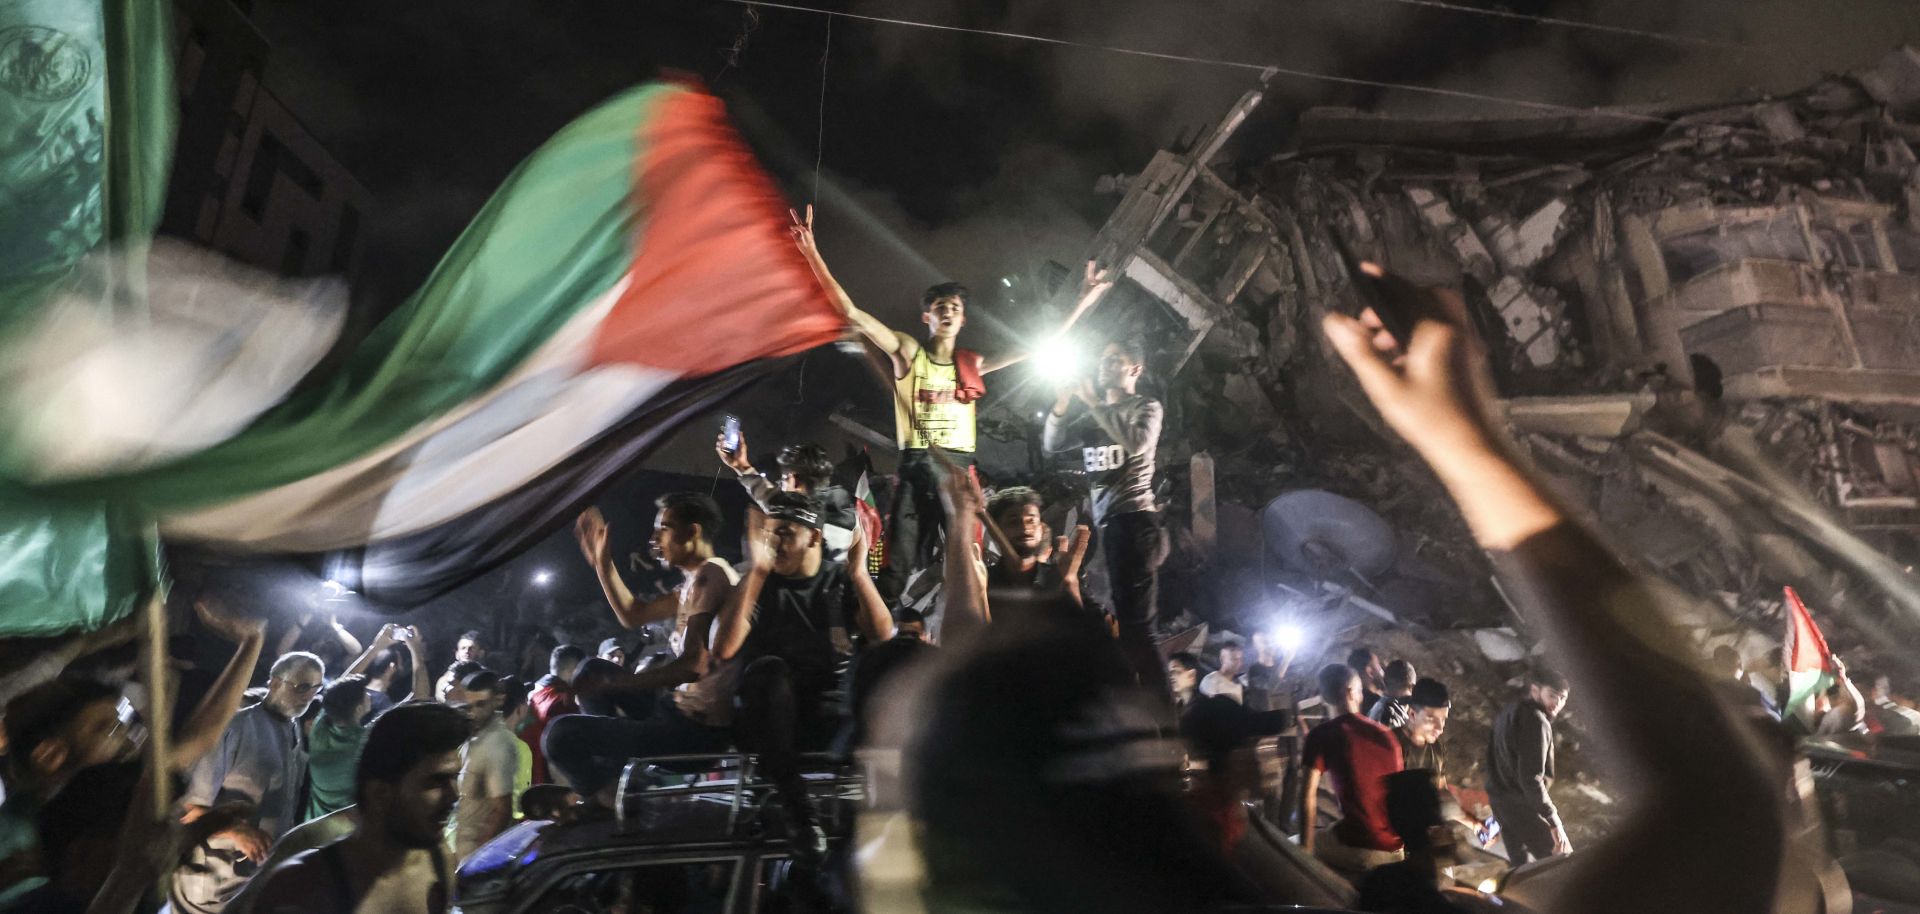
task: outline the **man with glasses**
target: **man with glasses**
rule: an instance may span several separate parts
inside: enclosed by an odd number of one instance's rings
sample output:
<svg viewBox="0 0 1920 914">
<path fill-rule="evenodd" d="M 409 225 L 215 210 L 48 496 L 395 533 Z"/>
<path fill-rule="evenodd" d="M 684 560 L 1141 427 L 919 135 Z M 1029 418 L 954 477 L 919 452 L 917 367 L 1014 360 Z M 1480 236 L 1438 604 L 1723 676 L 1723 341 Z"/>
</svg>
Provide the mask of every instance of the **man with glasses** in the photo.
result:
<svg viewBox="0 0 1920 914">
<path fill-rule="evenodd" d="M 1505 707 L 1493 723 L 1487 762 L 1487 788 L 1492 809 L 1501 827 L 1509 859 L 1513 866 L 1572 851 L 1564 827 L 1548 791 L 1555 772 L 1552 722 L 1568 702 L 1568 680 L 1550 670 L 1536 669 L 1528 677 L 1528 693 Z"/>
<path fill-rule="evenodd" d="M 300 822 L 298 803 L 299 790 L 308 759 L 298 722 L 314 701 L 324 681 L 324 666 L 319 656 L 298 651 L 280 656 L 271 667 L 266 699 L 235 714 L 216 747 L 192 768 L 185 797 L 187 822 L 199 818 L 215 806 L 242 802 L 254 810 L 246 819 L 192 850 L 187 866 L 179 871 L 172 894 L 174 910 L 180 914 L 213 914 L 221 911 L 266 858 L 274 841 Z"/>
</svg>

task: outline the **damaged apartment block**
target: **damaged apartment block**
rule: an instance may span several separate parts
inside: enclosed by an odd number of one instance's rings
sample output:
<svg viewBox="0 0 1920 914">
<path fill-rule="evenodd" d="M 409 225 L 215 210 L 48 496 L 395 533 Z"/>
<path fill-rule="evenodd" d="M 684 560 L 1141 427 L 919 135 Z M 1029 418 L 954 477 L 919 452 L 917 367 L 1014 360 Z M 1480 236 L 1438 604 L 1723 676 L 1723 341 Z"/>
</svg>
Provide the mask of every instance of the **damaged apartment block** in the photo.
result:
<svg viewBox="0 0 1920 914">
<path fill-rule="evenodd" d="M 1126 194 L 1095 241 L 1095 257 L 1130 280 L 1117 295 L 1185 324 L 1185 350 L 1169 354 L 1175 378 L 1202 384 L 1247 413 L 1257 446 L 1222 447 L 1195 428 L 1170 428 L 1162 460 L 1178 476 L 1197 463 L 1190 535 L 1227 542 L 1236 527 L 1258 536 L 1254 511 L 1290 489 L 1330 487 L 1382 513 L 1433 569 L 1486 592 L 1481 557 L 1443 545 L 1464 536 L 1426 496 L 1408 494 L 1407 454 L 1331 459 L 1328 442 L 1378 434 L 1378 425 L 1318 335 L 1323 312 L 1351 305 L 1339 244 L 1423 281 L 1463 285 L 1494 366 L 1515 442 L 1640 563 L 1695 597 L 1691 626 L 1702 646 L 1738 642 L 1748 658 L 1766 650 L 1784 585 L 1792 585 L 1834 619 L 1848 650 L 1870 631 L 1909 639 L 1920 634 L 1920 600 L 1905 569 L 1920 558 L 1920 101 L 1920 52 L 1905 47 L 1865 70 L 1779 98 L 1677 109 L 1615 109 L 1519 118 L 1419 119 L 1319 108 L 1301 116 L 1292 151 L 1228 163 L 1218 153 L 1261 99 L 1251 92 L 1211 131 L 1120 182 Z M 1504 621 L 1496 605 L 1431 608 L 1410 615 L 1456 625 Z M 1909 656 L 1869 659 L 1909 683 L 1920 676 Z M 1373 602 L 1399 614 L 1393 595 L 1374 588 Z"/>
</svg>

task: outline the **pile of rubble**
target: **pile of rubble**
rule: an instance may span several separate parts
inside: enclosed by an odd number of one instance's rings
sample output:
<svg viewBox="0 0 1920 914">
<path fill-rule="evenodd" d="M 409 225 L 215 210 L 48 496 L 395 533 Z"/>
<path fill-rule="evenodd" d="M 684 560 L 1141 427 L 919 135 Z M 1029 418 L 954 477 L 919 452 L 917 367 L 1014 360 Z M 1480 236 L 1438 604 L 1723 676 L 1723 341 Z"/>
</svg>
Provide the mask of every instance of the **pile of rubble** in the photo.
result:
<svg viewBox="0 0 1920 914">
<path fill-rule="evenodd" d="M 1095 244 L 1097 258 L 1127 276 L 1108 311 L 1156 312 L 1186 344 L 1172 359 L 1163 461 L 1173 482 L 1175 515 L 1193 526 L 1196 563 L 1217 543 L 1231 560 L 1264 559 L 1255 514 L 1268 499 L 1297 488 L 1328 488 L 1384 515 L 1417 565 L 1455 583 L 1439 605 L 1398 605 L 1391 585 L 1407 568 L 1355 585 L 1395 613 L 1445 626 L 1506 622 L 1483 565 L 1429 476 L 1382 436 L 1377 421 L 1317 337 L 1324 310 L 1350 306 L 1340 244 L 1417 278 L 1462 285 L 1490 350 L 1516 442 L 1643 567 L 1696 598 L 1683 620 L 1703 644 L 1737 642 L 1749 656 L 1765 648 L 1784 584 L 1807 594 L 1848 647 L 1920 633 L 1920 599 L 1904 570 L 1920 557 L 1920 157 L 1920 52 L 1902 48 L 1871 68 L 1785 97 L 1683 110 L 1611 110 L 1518 119 L 1422 120 L 1322 109 L 1302 116 L 1295 149 L 1254 163 L 1220 163 L 1218 153 L 1261 98 L 1253 92 L 1189 149 L 1162 151 L 1135 177 Z M 1890 673 L 1920 681 L 1910 658 L 1885 656 Z"/>
<path fill-rule="evenodd" d="M 1162 329 L 1169 423 L 1161 448 L 1178 548 L 1169 569 L 1176 598 L 1219 625 L 1263 624 L 1275 585 L 1320 607 L 1363 604 L 1376 619 L 1351 636 L 1449 681 L 1457 697 L 1447 748 L 1456 783 L 1475 784 L 1490 720 L 1533 642 L 1488 582 L 1488 568 L 1428 472 L 1392 442 L 1318 335 L 1326 310 L 1352 307 L 1342 246 L 1420 280 L 1461 286 L 1489 350 L 1514 442 L 1643 571 L 1676 588 L 1676 620 L 1702 650 L 1734 644 L 1750 662 L 1778 642 L 1782 586 L 1798 589 L 1852 667 L 1891 673 L 1898 692 L 1920 695 L 1920 657 L 1890 648 L 1920 636 L 1920 595 L 1908 571 L 1920 557 L 1920 51 L 1902 47 L 1865 71 L 1835 76 L 1792 95 L 1685 109 L 1607 110 L 1521 118 L 1421 119 L 1322 109 L 1302 115 L 1292 150 L 1229 163 L 1220 152 L 1262 98 L 1254 91 L 1191 145 L 1159 152 L 1140 174 L 1103 182 L 1125 193 L 1095 242 L 1095 257 L 1126 277 L 1103 306 L 1108 324 Z M 1398 554 L 1365 567 L 1333 541 L 1311 568 L 1288 560 L 1271 540 L 1275 497 L 1306 488 L 1346 495 L 1386 520 Z M 1568 723 L 1557 795 L 1582 841 L 1612 816 L 1612 794 L 1581 750 L 1577 706 Z"/>
</svg>

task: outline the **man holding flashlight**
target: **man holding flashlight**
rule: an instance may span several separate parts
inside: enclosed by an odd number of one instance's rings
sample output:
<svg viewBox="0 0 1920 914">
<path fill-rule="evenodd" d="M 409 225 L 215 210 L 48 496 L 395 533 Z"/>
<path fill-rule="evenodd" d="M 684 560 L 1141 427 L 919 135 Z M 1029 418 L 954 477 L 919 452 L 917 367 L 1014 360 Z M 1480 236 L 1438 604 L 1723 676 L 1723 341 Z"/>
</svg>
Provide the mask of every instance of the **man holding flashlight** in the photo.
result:
<svg viewBox="0 0 1920 914">
<path fill-rule="evenodd" d="M 1099 527 L 1102 550 L 1108 562 L 1114 612 L 1120 624 L 1120 644 L 1139 680 L 1170 702 L 1161 660 L 1151 638 L 1157 599 L 1157 573 L 1169 550 L 1153 493 L 1155 459 L 1163 418 L 1161 402 L 1136 392 L 1145 361 L 1143 348 L 1134 341 L 1116 341 L 1105 345 L 1094 379 L 1082 381 L 1076 388 L 1062 388 L 1044 423 L 1042 448 L 1065 459 L 1070 470 L 1086 474 L 1091 486 L 1093 519 Z M 1078 416 L 1068 419 L 1076 398 L 1084 406 Z"/>
</svg>

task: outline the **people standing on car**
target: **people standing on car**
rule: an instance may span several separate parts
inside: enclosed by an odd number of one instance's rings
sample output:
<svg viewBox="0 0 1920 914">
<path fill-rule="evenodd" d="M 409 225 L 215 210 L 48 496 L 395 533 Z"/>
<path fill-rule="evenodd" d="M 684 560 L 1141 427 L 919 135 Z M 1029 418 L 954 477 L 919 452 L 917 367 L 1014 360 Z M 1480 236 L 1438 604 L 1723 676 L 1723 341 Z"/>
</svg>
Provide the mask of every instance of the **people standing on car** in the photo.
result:
<svg viewBox="0 0 1920 914">
<path fill-rule="evenodd" d="M 1114 614 L 1119 623 L 1119 643 L 1144 686 L 1171 702 L 1161 670 L 1162 660 L 1151 635 L 1158 615 L 1159 571 L 1169 552 L 1169 542 L 1153 490 L 1157 451 L 1164 415 L 1162 402 L 1137 391 L 1146 363 L 1144 346 L 1136 340 L 1114 340 L 1104 345 L 1094 377 L 1060 388 L 1042 429 L 1042 450 L 1065 461 L 1067 470 L 1084 473 L 1091 490 L 1091 511 L 1107 562 Z M 1072 417 L 1076 399 L 1081 405 Z"/>
<path fill-rule="evenodd" d="M 1537 667 L 1528 677 L 1526 695 L 1508 704 L 1493 722 L 1487 760 L 1487 786 L 1491 808 L 1502 827 L 1508 858 L 1515 866 L 1571 851 L 1565 828 L 1548 790 L 1555 776 L 1553 721 L 1568 702 L 1568 680 L 1553 671 Z"/>
<path fill-rule="evenodd" d="M 715 615 L 739 579 L 731 565 L 715 555 L 713 539 L 723 524 L 719 508 L 710 497 L 696 493 L 673 493 L 657 499 L 651 546 L 655 557 L 680 572 L 683 581 L 670 593 L 644 601 L 636 598 L 620 578 L 608 547 L 609 529 L 597 509 L 584 512 L 575 528 L 584 554 L 595 569 L 616 618 L 629 628 L 669 619 L 674 625 L 667 641 L 675 659 L 637 673 L 608 669 L 605 660 L 587 661 L 574 685 L 583 714 L 555 717 L 547 727 L 544 746 L 553 769 L 582 796 L 611 807 L 618 774 L 631 758 L 722 751 L 730 745 L 736 665 L 718 661 L 709 647 Z"/>
<path fill-rule="evenodd" d="M 756 508 L 748 518 L 748 570 L 719 612 L 712 648 L 721 661 L 745 661 L 737 691 L 735 731 L 742 748 L 760 754 L 762 769 L 779 792 L 795 825 L 789 839 L 809 851 L 824 851 L 824 842 L 800 778 L 799 752 L 825 750 L 838 729 L 841 703 L 836 695 L 854 650 L 855 634 L 875 645 L 892 637 L 893 623 L 867 570 L 865 536 L 855 535 L 846 565 L 824 560 L 820 514 L 813 498 L 795 493 L 776 493 L 763 517 Z"/>
<path fill-rule="evenodd" d="M 251 894 L 253 914 L 338 914 L 357 911 L 387 914 L 446 914 L 453 900 L 454 866 L 441 841 L 461 793 L 463 747 L 468 744 L 469 721 L 452 708 L 427 702 L 399 705 L 373 722 L 356 769 L 357 824 L 348 836 L 292 858 L 256 878 L 266 882 Z"/>
</svg>

